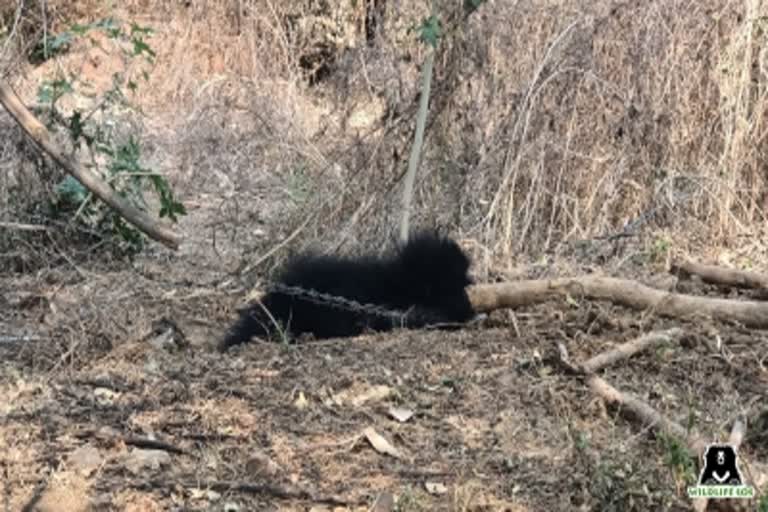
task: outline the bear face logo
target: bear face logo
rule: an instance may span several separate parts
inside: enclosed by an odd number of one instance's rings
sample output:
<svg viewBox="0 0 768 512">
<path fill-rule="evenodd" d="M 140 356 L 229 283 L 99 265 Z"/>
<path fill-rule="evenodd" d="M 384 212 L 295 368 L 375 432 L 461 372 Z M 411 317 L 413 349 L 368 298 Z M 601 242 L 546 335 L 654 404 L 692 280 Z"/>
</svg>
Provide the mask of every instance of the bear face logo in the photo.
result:
<svg viewBox="0 0 768 512">
<path fill-rule="evenodd" d="M 706 486 L 715 486 L 722 485 L 737 486 L 742 485 L 742 481 L 741 474 L 737 466 L 737 456 L 734 447 L 727 445 L 712 444 L 708 446 L 703 457 L 704 461 L 704 465 L 699 480 L 699 485 Z"/>
</svg>

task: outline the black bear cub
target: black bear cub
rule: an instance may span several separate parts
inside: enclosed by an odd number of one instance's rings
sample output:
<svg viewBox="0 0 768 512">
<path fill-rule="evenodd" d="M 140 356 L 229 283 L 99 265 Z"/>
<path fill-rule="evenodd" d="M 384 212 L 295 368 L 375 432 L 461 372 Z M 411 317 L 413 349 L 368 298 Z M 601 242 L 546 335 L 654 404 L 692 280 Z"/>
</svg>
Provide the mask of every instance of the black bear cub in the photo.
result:
<svg viewBox="0 0 768 512">
<path fill-rule="evenodd" d="M 274 320 L 294 337 L 309 333 L 318 339 L 359 335 L 365 330 L 386 331 L 397 327 L 420 328 L 428 326 L 449 327 L 466 322 L 475 316 L 465 289 L 471 282 L 468 273 L 470 260 L 455 241 L 432 232 L 420 232 L 391 254 L 382 258 L 371 256 L 352 258 L 307 253 L 290 261 L 279 275 L 275 285 L 258 303 L 240 311 L 240 317 L 219 346 L 223 351 L 235 344 L 247 342 L 254 336 L 271 338 L 276 332 Z M 368 307 L 359 307 L 355 304 L 381 306 L 381 311 Z"/>
</svg>

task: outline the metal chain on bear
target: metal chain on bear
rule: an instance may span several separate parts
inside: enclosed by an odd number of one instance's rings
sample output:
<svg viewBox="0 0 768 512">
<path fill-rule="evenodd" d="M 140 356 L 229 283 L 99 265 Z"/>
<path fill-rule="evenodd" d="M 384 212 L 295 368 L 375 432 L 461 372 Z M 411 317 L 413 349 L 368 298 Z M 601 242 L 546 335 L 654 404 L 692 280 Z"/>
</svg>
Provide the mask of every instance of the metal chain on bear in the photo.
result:
<svg viewBox="0 0 768 512">
<path fill-rule="evenodd" d="M 388 318 L 404 323 L 409 311 L 403 311 L 387 308 L 376 304 L 368 303 L 361 303 L 355 300 L 310 289 L 278 283 L 271 283 L 267 288 L 270 290 L 305 299 L 316 304 L 333 307 L 340 309 Z"/>
</svg>

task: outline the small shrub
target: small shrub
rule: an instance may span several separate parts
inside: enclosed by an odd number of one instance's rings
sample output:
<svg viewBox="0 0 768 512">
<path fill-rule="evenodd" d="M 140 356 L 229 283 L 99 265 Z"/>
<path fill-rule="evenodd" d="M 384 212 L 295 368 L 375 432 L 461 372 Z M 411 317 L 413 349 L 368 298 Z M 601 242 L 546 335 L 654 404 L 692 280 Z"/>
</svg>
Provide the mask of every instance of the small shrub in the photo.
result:
<svg viewBox="0 0 768 512">
<path fill-rule="evenodd" d="M 175 222 L 186 213 L 184 205 L 176 199 L 172 189 L 165 177 L 142 164 L 142 149 L 137 133 L 122 134 L 119 119 L 122 110 L 134 109 L 125 96 L 125 90 L 136 92 L 142 79 L 145 83 L 149 77 L 147 69 L 141 69 L 132 74 L 130 65 L 137 61 L 152 65 L 156 54 L 144 38 L 152 33 L 151 28 L 132 23 L 126 29 L 113 19 L 107 19 L 86 25 L 73 24 L 69 30 L 41 42 L 34 55 L 42 61 L 65 54 L 78 39 L 84 39 L 94 45 L 100 44 L 89 35 L 96 30 L 115 42 L 127 64 L 125 73 L 115 73 L 112 77 L 112 85 L 87 113 L 77 107 L 68 112 L 60 106 L 63 98 L 75 95 L 82 82 L 80 77 L 60 71 L 55 78 L 41 82 L 37 93 L 38 106 L 49 129 L 53 132 L 64 132 L 68 136 L 73 157 L 83 162 L 102 177 L 116 193 L 137 208 L 145 211 L 149 209 L 148 190 L 153 193 L 158 203 L 158 214 Z M 145 236 L 104 204 L 94 201 L 90 192 L 71 176 L 67 176 L 54 187 L 54 195 L 49 206 L 53 215 L 72 215 L 74 221 L 104 236 L 118 236 L 129 253 L 139 252 L 143 247 Z"/>
</svg>

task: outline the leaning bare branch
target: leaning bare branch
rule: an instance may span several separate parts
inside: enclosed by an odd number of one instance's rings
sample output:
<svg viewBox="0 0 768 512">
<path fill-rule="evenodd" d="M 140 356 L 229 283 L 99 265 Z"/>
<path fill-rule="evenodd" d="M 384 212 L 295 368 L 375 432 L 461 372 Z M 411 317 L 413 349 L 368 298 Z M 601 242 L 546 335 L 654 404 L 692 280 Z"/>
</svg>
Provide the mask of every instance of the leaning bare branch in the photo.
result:
<svg viewBox="0 0 768 512">
<path fill-rule="evenodd" d="M 666 338 L 677 337 L 683 333 L 676 333 L 677 329 L 656 333 L 650 333 L 624 345 L 615 350 L 597 356 L 580 365 L 571 362 L 567 350 L 563 345 L 559 345 L 559 355 L 565 367 L 580 368 L 587 371 L 586 381 L 592 391 L 610 405 L 615 406 L 624 414 L 635 418 L 659 431 L 669 434 L 686 441 L 689 448 L 696 453 L 700 453 L 707 447 L 694 432 L 690 432 L 677 423 L 667 418 L 640 399 L 616 389 L 606 381 L 592 372 L 604 367 L 619 359 L 627 353 L 627 356 L 648 348 Z"/>
<path fill-rule="evenodd" d="M 81 184 L 149 237 L 156 240 L 173 249 L 178 249 L 181 241 L 180 235 L 158 223 L 147 214 L 135 208 L 125 200 L 116 194 L 102 179 L 85 169 L 77 162 L 67 157 L 53 142 L 47 129 L 24 105 L 6 81 L 0 81 L 0 102 L 32 140 L 59 165 L 69 174 L 78 180 Z"/>
</svg>

